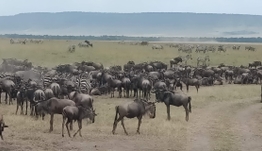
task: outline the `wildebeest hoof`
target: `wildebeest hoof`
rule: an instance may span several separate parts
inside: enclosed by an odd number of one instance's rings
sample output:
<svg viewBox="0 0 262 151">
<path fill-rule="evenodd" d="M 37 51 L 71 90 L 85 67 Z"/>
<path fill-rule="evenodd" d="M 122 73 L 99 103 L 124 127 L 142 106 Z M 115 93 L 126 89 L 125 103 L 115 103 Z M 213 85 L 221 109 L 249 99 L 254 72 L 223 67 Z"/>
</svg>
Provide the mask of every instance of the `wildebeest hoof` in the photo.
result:
<svg viewBox="0 0 262 151">
<path fill-rule="evenodd" d="M 138 132 L 137 130 L 137 134 L 140 134 L 139 130 Z"/>
<path fill-rule="evenodd" d="M 62 136 L 63 137 L 64 137 L 63 133 Z"/>
</svg>

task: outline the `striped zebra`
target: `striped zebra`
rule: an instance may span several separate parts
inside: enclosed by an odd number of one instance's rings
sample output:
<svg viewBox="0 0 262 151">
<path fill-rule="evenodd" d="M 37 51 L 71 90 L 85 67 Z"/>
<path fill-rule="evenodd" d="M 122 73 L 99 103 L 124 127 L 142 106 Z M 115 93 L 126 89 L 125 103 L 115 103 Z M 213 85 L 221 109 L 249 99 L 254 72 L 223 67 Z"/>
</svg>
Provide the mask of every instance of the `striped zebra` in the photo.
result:
<svg viewBox="0 0 262 151">
<path fill-rule="evenodd" d="M 50 86 L 53 82 L 53 80 L 52 76 L 45 76 L 43 79 L 43 84 L 44 88 L 46 88 Z"/>
<path fill-rule="evenodd" d="M 207 62 L 210 62 L 210 59 L 208 55 L 207 54 L 204 58 L 198 57 L 197 60 L 197 68 L 200 64 L 200 63 L 205 66 L 207 66 Z"/>
<path fill-rule="evenodd" d="M 81 93 L 89 94 L 89 92 L 90 92 L 92 88 L 91 84 L 90 79 L 89 77 L 84 77 L 86 76 L 79 75 L 76 79 L 76 87 L 80 92 Z"/>
<path fill-rule="evenodd" d="M 187 55 L 183 57 L 182 58 L 183 61 L 186 66 L 187 64 L 187 62 L 189 59 L 192 60 L 192 55 L 190 54 L 188 55 Z"/>
</svg>

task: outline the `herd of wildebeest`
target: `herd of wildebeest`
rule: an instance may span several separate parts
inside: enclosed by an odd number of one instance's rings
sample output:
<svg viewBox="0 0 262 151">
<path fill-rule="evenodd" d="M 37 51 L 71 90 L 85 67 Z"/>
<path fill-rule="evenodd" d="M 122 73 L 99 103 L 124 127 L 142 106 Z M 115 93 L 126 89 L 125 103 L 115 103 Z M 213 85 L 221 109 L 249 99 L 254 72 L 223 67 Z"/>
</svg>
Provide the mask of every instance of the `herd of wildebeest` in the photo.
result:
<svg viewBox="0 0 262 151">
<path fill-rule="evenodd" d="M 138 63 L 129 60 L 124 66 L 117 65 L 106 67 L 101 63 L 88 61 L 77 62 L 70 64 L 59 65 L 51 69 L 35 66 L 27 60 L 23 61 L 11 58 L 4 59 L 0 67 L 0 94 L 5 91 L 5 104 L 13 105 L 13 100 L 16 100 L 17 107 L 15 113 L 20 109 L 20 114 L 27 114 L 38 119 L 40 116 L 43 121 L 46 114 L 50 114 L 50 132 L 53 131 L 53 126 L 54 114 L 61 114 L 63 118 L 62 135 L 64 137 L 64 126 L 65 124 L 69 137 L 73 121 L 77 121 L 79 128 L 74 136 L 78 133 L 81 137 L 82 119 L 88 118 L 94 124 L 96 115 L 94 107 L 94 95 L 106 95 L 110 94 L 111 98 L 115 97 L 113 92 L 118 91 L 118 98 L 134 98 L 133 101 L 126 102 L 115 107 L 115 116 L 112 133 L 114 134 L 118 123 L 120 121 L 125 133 L 128 134 L 124 125 L 123 117 L 132 118 L 137 117 L 138 121 L 137 133 L 140 133 L 140 126 L 143 115 L 148 114 L 150 118 L 155 118 L 156 110 L 155 102 L 163 102 L 167 108 L 167 119 L 170 120 L 170 106 L 183 106 L 186 114 L 185 120 L 188 121 L 191 110 L 191 102 L 192 98 L 182 89 L 184 85 L 188 93 L 190 85 L 194 87 L 198 93 L 200 86 L 210 86 L 228 84 L 261 84 L 262 74 L 262 66 L 261 61 L 254 61 L 245 66 L 234 66 L 222 64 L 212 67 L 205 63 L 211 59 L 206 54 L 204 58 L 197 57 L 197 66 L 190 66 L 185 63 L 188 59 L 192 59 L 190 52 L 195 48 L 195 52 L 199 52 L 216 51 L 215 47 L 211 46 L 195 46 L 180 44 L 169 44 L 169 47 L 177 47 L 178 51 L 187 52 L 186 57 L 177 57 L 170 60 L 169 65 L 160 61 L 154 61 Z M 3 115 L 0 118 L 0 135 L 3 140 L 2 132 L 4 127 L 8 127 L 4 122 Z M 163 46 L 154 44 L 152 49 L 163 49 Z M 220 45 L 217 50 L 226 52 L 226 47 Z M 255 51 L 255 48 L 249 46 L 244 49 Z M 155 94 L 155 101 L 151 101 L 151 93 Z M 233 49 L 239 50 L 240 46 L 233 46 Z M 141 42 L 140 45 L 148 45 L 148 42 Z M 177 86 L 182 91 L 176 91 Z"/>
</svg>

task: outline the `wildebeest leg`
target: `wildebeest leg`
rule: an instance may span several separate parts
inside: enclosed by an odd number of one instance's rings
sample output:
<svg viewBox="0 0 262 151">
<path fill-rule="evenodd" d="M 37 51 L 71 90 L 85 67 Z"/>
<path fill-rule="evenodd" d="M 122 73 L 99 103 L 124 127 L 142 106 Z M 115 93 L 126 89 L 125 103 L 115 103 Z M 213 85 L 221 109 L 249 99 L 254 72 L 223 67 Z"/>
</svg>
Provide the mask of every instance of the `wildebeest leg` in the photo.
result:
<svg viewBox="0 0 262 151">
<path fill-rule="evenodd" d="M 121 119 L 121 124 L 123 128 L 126 135 L 128 135 L 128 134 L 125 127 L 124 122 L 124 118 Z"/>
<path fill-rule="evenodd" d="M 53 124 L 54 114 L 52 112 L 50 115 L 50 128 L 49 132 L 53 131 Z M 67 120 L 67 122 L 68 122 L 68 121 Z"/>
<path fill-rule="evenodd" d="M 0 136 L 3 141 L 4 139 L 3 138 L 2 131 L 0 131 Z"/>
<path fill-rule="evenodd" d="M 140 134 L 140 126 L 142 122 L 142 116 L 138 116 L 140 117 L 136 117 L 138 118 L 138 122 L 137 133 Z"/>
<path fill-rule="evenodd" d="M 16 114 L 17 116 L 17 112 L 20 105 L 19 101 L 17 101 L 17 106 L 15 115 Z"/>
<path fill-rule="evenodd" d="M 8 93 L 9 97 L 9 105 L 13 104 L 12 100 L 11 93 Z"/>
<path fill-rule="evenodd" d="M 71 137 L 70 132 L 68 126 L 69 122 L 70 123 L 69 119 L 67 119 L 66 126 L 69 137 Z"/>
<path fill-rule="evenodd" d="M 70 124 L 70 130 L 73 130 L 73 121 L 71 121 Z"/>
<path fill-rule="evenodd" d="M 195 85 L 197 92 L 198 94 L 199 85 Z"/>
<path fill-rule="evenodd" d="M 20 104 L 21 112 L 20 114 L 23 115 L 23 108 L 24 102 L 23 100 Z"/>
<path fill-rule="evenodd" d="M 187 83 L 186 88 L 187 86 L 187 93 L 189 90 L 189 85 Z"/>
<path fill-rule="evenodd" d="M 187 103 L 182 106 L 185 108 L 186 116 L 185 120 L 188 121 L 189 119 L 189 111 L 187 107 Z"/>
<path fill-rule="evenodd" d="M 82 125 L 82 120 L 79 120 L 78 122 L 78 126 L 79 128 L 75 134 L 73 136 L 74 138 L 79 131 L 79 136 L 82 137 L 81 133 Z"/>
<path fill-rule="evenodd" d="M 63 116 L 62 127 L 62 137 L 64 137 L 64 127 L 66 118 L 64 117 Z"/>
<path fill-rule="evenodd" d="M 25 103 L 26 101 L 26 111 L 25 115 L 27 115 L 28 106 L 28 102 L 26 98 Z"/>
<path fill-rule="evenodd" d="M 119 94 L 119 98 L 122 98 L 122 88 L 120 87 L 118 87 Z"/>
<path fill-rule="evenodd" d="M 167 110 L 167 120 L 170 120 L 170 105 L 168 104 L 166 104 Z"/>
<path fill-rule="evenodd" d="M 7 103 L 7 93 L 6 91 L 5 99 L 6 105 Z"/>
</svg>

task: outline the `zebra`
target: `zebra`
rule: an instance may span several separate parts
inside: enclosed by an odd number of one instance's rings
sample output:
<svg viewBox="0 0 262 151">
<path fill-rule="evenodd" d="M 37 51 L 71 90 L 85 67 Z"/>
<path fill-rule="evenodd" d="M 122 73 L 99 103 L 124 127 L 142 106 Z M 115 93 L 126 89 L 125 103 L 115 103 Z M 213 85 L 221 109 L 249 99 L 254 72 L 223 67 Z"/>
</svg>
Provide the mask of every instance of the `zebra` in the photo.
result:
<svg viewBox="0 0 262 151">
<path fill-rule="evenodd" d="M 255 51 L 255 48 L 250 46 L 246 46 L 245 49 L 246 50 L 251 51 Z"/>
<path fill-rule="evenodd" d="M 77 45 L 80 47 L 89 47 L 89 44 L 81 42 Z"/>
<path fill-rule="evenodd" d="M 153 43 L 152 49 L 164 49 L 164 47 L 162 45 L 154 44 Z"/>
<path fill-rule="evenodd" d="M 79 92 L 82 93 L 89 94 L 92 88 L 91 81 L 90 83 L 90 78 L 88 77 L 83 76 L 83 75 L 84 74 L 80 75 L 76 78 L 76 86 Z"/>
<path fill-rule="evenodd" d="M 72 53 L 75 52 L 76 46 L 75 45 L 71 45 L 70 47 L 69 45 L 68 52 Z"/>
<path fill-rule="evenodd" d="M 207 66 L 207 61 L 210 62 L 210 59 L 208 55 L 207 54 L 204 58 L 198 57 L 197 60 L 197 67 L 198 67 L 200 62 L 203 64 L 201 65 Z"/>
<path fill-rule="evenodd" d="M 232 48 L 234 50 L 239 50 L 241 46 L 237 45 L 239 46 L 234 45 Z"/>
<path fill-rule="evenodd" d="M 43 87 L 46 88 L 48 87 L 53 83 L 54 79 L 53 80 L 52 76 L 45 76 L 43 79 Z"/>
<path fill-rule="evenodd" d="M 186 66 L 187 64 L 187 62 L 190 58 L 192 61 L 192 55 L 190 54 L 187 55 L 182 58 L 182 59 L 185 64 Z"/>
<path fill-rule="evenodd" d="M 18 40 L 10 39 L 10 44 L 26 44 L 26 40 Z"/>
</svg>

